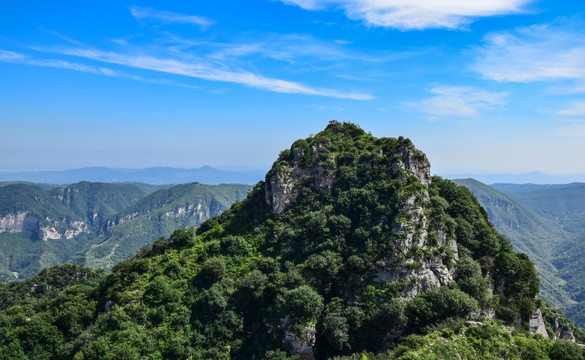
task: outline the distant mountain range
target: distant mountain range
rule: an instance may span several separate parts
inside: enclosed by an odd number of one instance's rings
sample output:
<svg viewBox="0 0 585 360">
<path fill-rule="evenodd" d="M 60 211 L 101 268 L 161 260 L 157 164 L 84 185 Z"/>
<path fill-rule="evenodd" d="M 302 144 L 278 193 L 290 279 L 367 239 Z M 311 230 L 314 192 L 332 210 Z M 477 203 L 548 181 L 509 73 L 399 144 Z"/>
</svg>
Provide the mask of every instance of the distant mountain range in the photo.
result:
<svg viewBox="0 0 585 360">
<path fill-rule="evenodd" d="M 585 174 L 553 175 L 551 175 L 541 172 L 536 171 L 522 174 L 475 174 L 469 173 L 465 174 L 461 173 L 457 174 L 440 174 L 443 178 L 454 179 L 472 178 L 486 184 L 502 183 L 517 184 L 566 184 L 576 182 L 585 182 Z"/>
<path fill-rule="evenodd" d="M 65 185 L 82 181 L 97 182 L 136 182 L 157 185 L 182 184 L 190 182 L 196 182 L 213 185 L 226 183 L 254 184 L 264 179 L 265 170 L 227 171 L 207 166 L 202 167 L 189 169 L 169 167 L 156 167 L 141 169 L 94 167 L 67 170 L 35 171 L 24 171 L 20 172 L 0 170 L 0 181 L 17 181 Z M 484 174 L 462 173 L 440 174 L 444 178 L 451 179 L 472 178 L 487 184 L 501 183 L 520 184 L 564 184 L 576 182 L 585 182 L 585 174 L 551 175 L 536 171 L 522 174 Z"/>
<path fill-rule="evenodd" d="M 526 253 L 535 264 L 541 283 L 541 296 L 555 306 L 564 310 L 568 317 L 580 327 L 585 328 L 585 246 L 585 183 L 574 183 L 561 185 L 509 184 L 494 184 L 490 186 L 473 179 L 454 179 L 457 184 L 466 186 L 471 190 L 488 213 L 490 220 L 499 232 L 507 236 L 518 251 Z"/>
<path fill-rule="evenodd" d="M 166 167 L 155 167 L 143 169 L 112 168 L 102 167 L 90 167 L 78 169 L 55 171 L 2 172 L 0 170 L 0 181 L 21 181 L 64 185 L 82 181 L 97 182 L 138 182 L 148 184 L 182 184 L 192 182 L 214 185 L 225 183 L 254 184 L 264 179 L 265 171 L 226 171 L 207 166 L 190 169 Z"/>
<path fill-rule="evenodd" d="M 230 207 L 234 202 L 244 199 L 253 186 L 247 185 L 205 185 L 194 183 L 172 186 L 157 186 L 138 183 L 108 183 L 81 182 L 66 186 L 24 183 L 0 183 L 0 281 L 26 278 L 34 275 L 46 267 L 67 262 L 89 265 L 95 268 L 109 269 L 117 262 L 134 254 L 143 246 L 151 243 L 161 236 L 169 236 L 176 228 L 197 226 L 209 217 L 217 215 Z"/>
</svg>

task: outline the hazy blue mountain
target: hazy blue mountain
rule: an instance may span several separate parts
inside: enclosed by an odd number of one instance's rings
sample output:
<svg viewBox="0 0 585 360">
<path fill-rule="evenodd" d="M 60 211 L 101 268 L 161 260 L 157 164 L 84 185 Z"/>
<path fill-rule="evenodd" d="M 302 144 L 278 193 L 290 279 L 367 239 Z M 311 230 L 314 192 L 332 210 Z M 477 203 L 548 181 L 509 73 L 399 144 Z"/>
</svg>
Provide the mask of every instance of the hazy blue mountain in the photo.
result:
<svg viewBox="0 0 585 360">
<path fill-rule="evenodd" d="M 561 225 L 565 231 L 578 235 L 585 233 L 585 183 L 572 183 L 563 185 L 529 186 L 525 189 L 519 186 L 511 186 L 507 184 L 494 184 L 493 187 L 502 191 L 513 197 L 538 214 L 552 220 Z"/>
<path fill-rule="evenodd" d="M 546 174 L 541 172 L 536 171 L 522 174 L 484 174 L 470 173 L 448 174 L 442 174 L 442 176 L 451 179 L 472 178 L 487 184 L 501 183 L 520 184 L 563 184 L 575 182 L 585 182 L 585 174 L 553 175 Z"/>
<path fill-rule="evenodd" d="M 38 171 L 20 172 L 0 173 L 0 181 L 25 181 L 39 183 L 64 184 L 70 184 L 82 181 L 97 182 L 140 182 L 148 184 L 180 184 L 194 182 L 205 184 L 237 183 L 244 184 L 254 184 L 263 179 L 265 171 L 226 171 L 207 166 L 191 169 L 165 167 L 157 167 L 142 169 L 135 169 L 95 167 L 58 171 Z"/>
<path fill-rule="evenodd" d="M 42 184 L 38 186 L 30 183 L 3 183 L 0 187 L 0 281 L 30 277 L 46 267 L 72 261 L 97 267 L 109 268 L 113 263 L 135 253 L 139 248 L 161 236 L 168 236 L 175 228 L 195 226 L 210 216 L 217 215 L 230 206 L 235 201 L 243 199 L 252 186 L 245 185 L 205 185 L 194 183 L 170 187 L 135 183 L 102 183 L 81 182 L 70 185 L 62 186 Z"/>
</svg>

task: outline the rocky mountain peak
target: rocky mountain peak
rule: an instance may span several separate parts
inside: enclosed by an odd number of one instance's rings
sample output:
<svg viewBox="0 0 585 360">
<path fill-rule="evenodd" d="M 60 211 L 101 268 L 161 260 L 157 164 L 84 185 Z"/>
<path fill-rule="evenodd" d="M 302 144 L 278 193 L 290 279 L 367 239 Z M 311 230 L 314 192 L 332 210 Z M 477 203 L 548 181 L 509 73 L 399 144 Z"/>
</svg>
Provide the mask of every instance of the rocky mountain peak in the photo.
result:
<svg viewBox="0 0 585 360">
<path fill-rule="evenodd" d="M 318 191 L 325 192 L 331 191 L 336 179 L 336 175 L 343 166 L 357 166 L 371 160 L 358 157 L 352 162 L 348 162 L 348 155 L 359 155 L 360 150 L 372 151 L 364 146 L 367 141 L 373 142 L 375 138 L 371 134 L 367 133 L 354 124 L 337 122 L 332 120 L 325 130 L 312 137 L 296 141 L 289 149 L 283 151 L 266 176 L 265 198 L 267 203 L 275 214 L 282 213 L 286 207 L 299 192 L 299 184 L 308 184 Z M 389 176 L 398 175 L 406 177 L 412 174 L 423 185 L 428 188 L 431 183 L 430 163 L 423 152 L 415 148 L 410 140 L 401 136 L 397 138 L 383 138 L 376 141 L 379 148 L 374 166 L 389 166 L 394 173 Z"/>
<path fill-rule="evenodd" d="M 484 351 L 459 350 L 459 341 L 469 336 L 471 346 L 511 335 L 493 317 L 508 325 L 536 332 L 553 329 L 542 304 L 536 298 L 540 286 L 533 265 L 526 255 L 515 253 L 509 240 L 495 231 L 486 214 L 469 190 L 430 174 L 430 165 L 425 155 L 404 138 L 376 138 L 355 125 L 333 121 L 320 133 L 297 141 L 281 153 L 263 182 L 259 182 L 246 198 L 217 217 L 210 218 L 198 228 L 195 236 L 187 229 L 178 229 L 168 238 L 161 237 L 134 258 L 117 264 L 100 287 L 87 293 L 92 302 L 88 328 L 64 336 L 63 358 L 105 358 L 108 353 L 146 358 L 155 351 L 165 358 L 302 359 L 353 359 L 387 351 L 389 360 L 411 354 L 418 356 L 421 336 L 432 336 L 428 346 L 449 346 L 432 355 L 439 359 L 444 353 L 463 358 L 472 354 L 492 355 Z M 84 331 L 90 340 L 83 344 L 76 342 Z M 400 351 L 413 343 L 418 348 L 405 354 Z M 504 353 L 520 354 L 519 346 Z M 48 304 L 45 312 L 53 314 L 54 305 Z M 530 346 L 546 347 L 535 340 Z M 160 339 L 161 332 L 173 335 Z M 135 343 L 126 341 L 134 334 Z"/>
</svg>

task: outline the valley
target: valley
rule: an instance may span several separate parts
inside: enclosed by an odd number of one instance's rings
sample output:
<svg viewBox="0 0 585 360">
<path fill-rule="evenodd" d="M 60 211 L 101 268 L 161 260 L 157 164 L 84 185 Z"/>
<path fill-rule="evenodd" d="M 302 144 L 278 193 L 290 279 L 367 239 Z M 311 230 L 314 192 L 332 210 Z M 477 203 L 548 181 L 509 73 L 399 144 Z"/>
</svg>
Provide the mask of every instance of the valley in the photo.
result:
<svg viewBox="0 0 585 360">
<path fill-rule="evenodd" d="M 469 188 L 489 214 L 489 218 L 497 230 L 509 238 L 517 250 L 528 255 L 535 264 L 540 280 L 541 296 L 553 305 L 563 310 L 569 318 L 582 328 L 585 328 L 585 285 L 582 281 L 585 277 L 585 266 L 583 245 L 585 241 L 585 184 L 579 183 L 548 185 L 522 184 L 494 184 L 489 186 L 472 179 L 457 179 L 453 182 Z"/>
<path fill-rule="evenodd" d="M 160 236 L 169 236 L 175 228 L 197 226 L 207 218 L 221 213 L 235 202 L 244 199 L 251 186 L 247 185 L 205 185 L 194 183 L 172 186 L 158 186 L 139 183 L 94 183 L 85 181 L 64 186 L 28 183 L 0 183 L 0 281 L 29 278 L 46 267 L 70 262 L 108 270 L 117 262 L 135 254 L 141 247 L 153 242 Z"/>
</svg>

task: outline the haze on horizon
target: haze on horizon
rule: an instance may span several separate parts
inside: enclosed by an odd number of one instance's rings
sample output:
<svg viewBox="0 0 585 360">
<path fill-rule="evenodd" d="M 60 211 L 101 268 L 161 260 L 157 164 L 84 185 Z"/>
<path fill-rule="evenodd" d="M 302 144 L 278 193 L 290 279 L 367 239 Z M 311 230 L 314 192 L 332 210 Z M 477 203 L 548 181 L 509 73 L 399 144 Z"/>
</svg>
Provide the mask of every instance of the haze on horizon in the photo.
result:
<svg viewBox="0 0 585 360">
<path fill-rule="evenodd" d="M 407 137 L 430 158 L 434 173 L 523 173 L 538 171 L 550 174 L 585 174 L 585 21 L 585 3 L 578 1 L 526 0 L 476 1 L 330 0 L 276 0 L 193 2 L 128 1 L 67 2 L 23 1 L 0 4 L 0 170 L 67 169 L 95 166 L 118 168 L 142 168 L 160 166 L 195 168 L 205 165 L 226 169 L 268 169 L 279 152 L 297 139 L 322 130 L 331 119 L 354 122 L 378 137 Z"/>
</svg>

